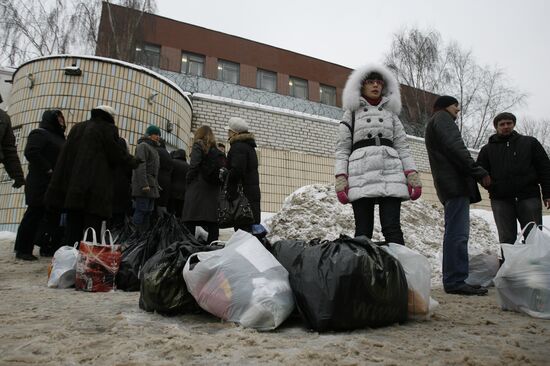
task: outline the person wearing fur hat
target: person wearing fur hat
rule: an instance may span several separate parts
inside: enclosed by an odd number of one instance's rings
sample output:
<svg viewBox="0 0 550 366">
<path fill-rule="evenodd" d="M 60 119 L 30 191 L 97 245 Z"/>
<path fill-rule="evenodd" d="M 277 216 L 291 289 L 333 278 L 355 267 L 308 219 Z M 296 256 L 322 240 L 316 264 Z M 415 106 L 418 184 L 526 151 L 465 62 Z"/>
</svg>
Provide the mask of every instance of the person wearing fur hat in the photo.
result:
<svg viewBox="0 0 550 366">
<path fill-rule="evenodd" d="M 382 232 L 387 243 L 391 242 L 405 245 L 400 222 L 401 201 L 410 199 L 415 200 L 421 196 L 422 184 L 406 140 L 406 133 L 398 116 L 401 110 L 401 104 L 399 84 L 389 69 L 380 65 L 367 65 L 352 72 L 343 91 L 344 121 L 340 124 L 336 146 L 335 161 L 335 187 L 339 201 L 344 204 L 351 202 L 354 213 L 356 229 L 355 236 L 365 235 L 372 239 L 374 223 L 374 206 L 378 204 Z"/>
<path fill-rule="evenodd" d="M 118 129 L 114 122 L 115 112 L 112 107 L 105 105 L 99 105 L 91 110 L 91 118 L 72 127 L 56 164 L 46 195 L 46 203 L 54 208 L 67 211 L 67 224 L 65 236 L 65 245 L 71 246 L 80 241 L 86 228 L 91 227 L 100 232 L 102 220 L 107 220 L 112 216 L 114 170 L 121 165 L 127 165 L 135 169 L 140 162 L 129 154 L 119 143 Z"/>
<path fill-rule="evenodd" d="M 228 121 L 226 128 L 230 145 L 229 151 L 227 155 L 228 183 L 228 193 L 231 198 L 237 195 L 238 186 L 242 185 L 244 194 L 250 204 L 254 217 L 254 224 L 241 227 L 234 227 L 235 231 L 241 229 L 245 231 L 252 232 L 253 225 L 260 224 L 261 220 L 261 205 L 260 207 L 261 196 L 258 167 L 258 159 L 255 148 L 257 147 L 255 140 L 254 134 L 250 133 L 248 123 L 243 118 L 237 117 L 231 117 Z"/>
<path fill-rule="evenodd" d="M 488 290 L 468 285 L 465 281 L 468 276 L 469 267 L 468 252 L 469 226 L 469 205 L 482 200 L 476 182 L 480 182 L 484 187 L 488 187 L 491 183 L 488 172 L 474 161 L 465 145 L 455 121 L 460 110 L 458 100 L 451 96 L 441 96 L 435 100 L 433 108 L 434 113 L 427 124 L 425 134 L 425 141 L 435 187 L 439 199 L 444 206 L 445 230 L 443 241 L 443 282 L 444 290 L 448 293 L 466 295 L 485 295 Z"/>
<path fill-rule="evenodd" d="M 481 148 L 477 161 L 483 167 L 490 173 L 492 183 L 489 189 L 492 209 L 499 236 L 499 242 L 512 244 L 516 241 L 517 229 L 517 220 L 523 229 L 529 222 L 533 221 L 538 225 L 542 225 L 542 210 L 541 193 L 546 208 L 550 209 L 550 161 L 541 143 L 534 137 L 522 135 L 515 131 L 516 117 L 512 113 L 504 112 L 497 115 L 493 121 L 496 133 L 490 137 L 488 143 Z M 529 227 L 524 234 L 526 238 L 531 228 Z"/>
</svg>

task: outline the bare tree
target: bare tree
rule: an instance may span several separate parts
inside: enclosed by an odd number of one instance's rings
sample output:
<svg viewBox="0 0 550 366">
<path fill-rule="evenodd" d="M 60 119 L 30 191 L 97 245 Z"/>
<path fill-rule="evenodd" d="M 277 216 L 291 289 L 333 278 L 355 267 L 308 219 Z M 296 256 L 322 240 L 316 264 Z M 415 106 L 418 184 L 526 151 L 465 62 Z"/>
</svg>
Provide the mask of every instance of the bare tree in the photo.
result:
<svg viewBox="0 0 550 366">
<path fill-rule="evenodd" d="M 110 18 L 112 4 L 117 4 L 129 9 L 127 16 L 124 20 L 126 27 L 116 26 L 115 21 L 111 20 L 112 31 L 118 31 L 123 32 L 123 38 L 133 40 L 129 43 L 135 43 L 135 34 L 138 30 L 144 12 L 156 12 L 156 0 L 124 0 L 112 1 L 90 0 L 0 0 L 0 37 L 2 48 L 0 52 L 0 64 L 18 65 L 28 59 L 40 56 L 77 52 L 87 54 L 95 53 L 98 37 L 98 25 L 100 20 L 102 5 L 107 7 L 107 12 Z"/>
<path fill-rule="evenodd" d="M 456 97 L 460 101 L 461 113 L 457 123 L 467 145 L 473 148 L 478 148 L 483 144 L 490 133 L 491 121 L 496 114 L 522 103 L 527 96 L 510 85 L 503 71 L 496 67 L 480 66 L 475 60 L 471 51 L 462 49 L 456 42 L 451 42 L 445 47 L 438 32 L 432 30 L 424 31 L 414 28 L 395 34 L 391 49 L 385 61 L 388 66 L 394 69 L 400 82 L 409 86 L 436 94 L 448 94 Z M 414 101 L 404 100 L 404 104 L 413 106 L 419 111 L 425 111 L 425 119 L 428 115 L 432 104 L 420 90 L 411 94 Z"/>
<path fill-rule="evenodd" d="M 544 148 L 546 152 L 550 155 L 550 120 L 539 120 L 528 119 L 521 121 L 517 121 L 516 130 L 520 133 L 524 135 L 531 136 L 537 138 Z"/>
</svg>

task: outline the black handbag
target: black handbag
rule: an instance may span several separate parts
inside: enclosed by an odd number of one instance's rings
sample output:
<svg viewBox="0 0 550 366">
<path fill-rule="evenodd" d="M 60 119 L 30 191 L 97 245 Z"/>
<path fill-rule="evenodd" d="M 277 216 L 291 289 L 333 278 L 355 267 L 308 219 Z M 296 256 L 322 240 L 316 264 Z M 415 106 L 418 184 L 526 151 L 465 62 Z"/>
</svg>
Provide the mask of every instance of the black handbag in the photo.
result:
<svg viewBox="0 0 550 366">
<path fill-rule="evenodd" d="M 244 194 L 243 191 L 242 185 L 239 184 L 237 190 L 237 196 L 232 200 L 229 199 L 227 190 L 228 182 L 228 177 L 226 177 L 223 187 L 220 191 L 220 195 L 218 213 L 218 224 L 220 228 L 227 228 L 251 225 L 254 223 L 254 216 L 250 204 Z"/>
</svg>

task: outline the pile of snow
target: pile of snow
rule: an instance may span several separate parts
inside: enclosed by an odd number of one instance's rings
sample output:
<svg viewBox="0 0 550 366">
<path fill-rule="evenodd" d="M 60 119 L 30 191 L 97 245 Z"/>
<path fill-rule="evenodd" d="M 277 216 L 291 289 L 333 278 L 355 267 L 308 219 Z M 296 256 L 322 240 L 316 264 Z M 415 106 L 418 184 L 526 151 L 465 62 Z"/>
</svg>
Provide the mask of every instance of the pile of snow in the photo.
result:
<svg viewBox="0 0 550 366">
<path fill-rule="evenodd" d="M 268 239 L 273 243 L 279 240 L 291 239 L 309 241 L 317 238 L 323 240 L 334 240 L 342 234 L 354 237 L 355 223 L 351 205 L 343 205 L 339 203 L 335 194 L 333 185 L 314 184 L 300 188 L 286 198 L 280 211 L 265 221 L 269 231 Z M 441 267 L 442 245 L 444 229 L 444 220 L 443 209 L 441 205 L 426 202 L 421 200 L 403 202 L 401 210 L 401 222 L 406 246 L 421 253 L 428 258 L 432 268 L 432 284 L 441 286 Z M 489 223 L 478 215 L 471 215 L 469 250 L 469 254 L 488 253 L 497 254 L 499 249 L 498 240 Z M 384 241 L 381 231 L 377 206 L 375 210 L 375 224 L 373 236 L 373 241 Z"/>
</svg>

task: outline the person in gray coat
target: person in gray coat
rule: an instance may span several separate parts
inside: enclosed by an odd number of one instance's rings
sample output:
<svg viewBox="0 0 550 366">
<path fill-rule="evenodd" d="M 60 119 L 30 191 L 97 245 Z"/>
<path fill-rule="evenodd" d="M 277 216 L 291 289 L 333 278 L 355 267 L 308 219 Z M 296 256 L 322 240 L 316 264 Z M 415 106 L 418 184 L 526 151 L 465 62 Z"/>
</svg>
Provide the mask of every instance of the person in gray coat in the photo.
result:
<svg viewBox="0 0 550 366">
<path fill-rule="evenodd" d="M 144 232 L 148 229 L 151 214 L 154 208 L 154 202 L 159 196 L 158 174 L 160 166 L 160 160 L 158 152 L 159 143 L 161 132 L 158 126 L 150 125 L 147 129 L 144 137 L 139 139 L 135 157 L 145 162 L 138 166 L 133 172 L 132 179 L 132 195 L 134 198 L 134 209 L 133 222 L 140 232 Z"/>
<path fill-rule="evenodd" d="M 355 236 L 365 235 L 372 239 L 374 223 L 374 206 L 378 204 L 382 232 L 386 241 L 405 245 L 400 222 L 400 207 L 403 200 L 420 198 L 422 185 L 406 139 L 406 134 L 398 115 L 401 110 L 401 104 L 399 84 L 389 69 L 380 65 L 366 65 L 352 72 L 343 91 L 344 120 L 339 126 L 335 157 L 335 187 L 339 201 L 344 204 L 351 202 L 353 208 L 356 228 Z"/>
</svg>

